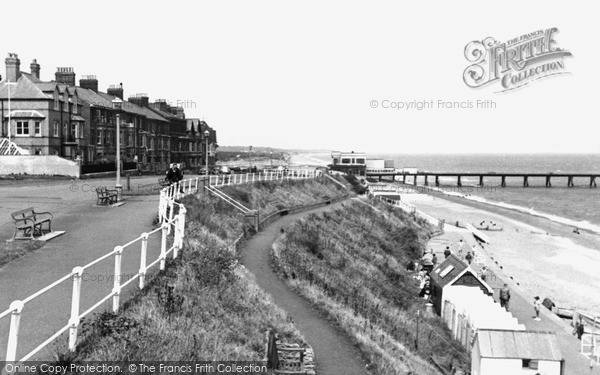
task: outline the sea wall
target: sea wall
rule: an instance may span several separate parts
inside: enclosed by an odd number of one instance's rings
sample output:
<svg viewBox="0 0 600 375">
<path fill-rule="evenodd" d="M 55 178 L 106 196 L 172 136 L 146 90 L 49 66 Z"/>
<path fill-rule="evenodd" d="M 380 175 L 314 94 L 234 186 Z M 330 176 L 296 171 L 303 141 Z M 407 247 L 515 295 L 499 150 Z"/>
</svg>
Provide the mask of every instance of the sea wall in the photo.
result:
<svg viewBox="0 0 600 375">
<path fill-rule="evenodd" d="M 54 175 L 67 176 L 76 178 L 80 178 L 80 167 L 78 163 L 53 155 L 4 155 L 0 157 L 0 175 L 20 174 L 37 175 Z"/>
</svg>

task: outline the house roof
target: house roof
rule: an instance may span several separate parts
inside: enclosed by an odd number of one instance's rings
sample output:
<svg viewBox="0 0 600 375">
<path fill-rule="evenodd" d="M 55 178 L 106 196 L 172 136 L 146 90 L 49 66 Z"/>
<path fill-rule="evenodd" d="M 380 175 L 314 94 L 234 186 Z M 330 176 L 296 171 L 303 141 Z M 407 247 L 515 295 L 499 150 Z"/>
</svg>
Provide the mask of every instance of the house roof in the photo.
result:
<svg viewBox="0 0 600 375">
<path fill-rule="evenodd" d="M 481 357 L 492 358 L 528 359 L 537 360 L 560 361 L 563 359 L 556 336 L 555 332 L 525 331 L 499 330 L 495 330 L 479 329 L 475 340 Z"/>
<path fill-rule="evenodd" d="M 0 99 L 7 99 L 9 94 L 8 89 L 10 86 L 10 93 L 11 99 L 51 99 L 51 97 L 46 94 L 38 87 L 39 83 L 34 83 L 29 77 L 25 75 L 21 75 L 21 76 L 16 83 L 12 83 L 8 85 L 6 80 L 0 81 Z"/>
<path fill-rule="evenodd" d="M 470 267 L 456 255 L 452 254 L 431 271 L 430 276 L 433 282 L 437 285 L 442 288 L 448 285 L 453 283 L 456 279 L 464 274 Z"/>
</svg>

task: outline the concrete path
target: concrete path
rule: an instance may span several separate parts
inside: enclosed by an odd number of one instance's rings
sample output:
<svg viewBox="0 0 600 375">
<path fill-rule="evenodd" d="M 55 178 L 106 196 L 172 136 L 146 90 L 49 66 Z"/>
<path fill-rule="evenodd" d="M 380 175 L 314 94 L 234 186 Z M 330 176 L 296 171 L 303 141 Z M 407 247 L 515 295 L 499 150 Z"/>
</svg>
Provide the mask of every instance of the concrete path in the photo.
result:
<svg viewBox="0 0 600 375">
<path fill-rule="evenodd" d="M 119 207 L 94 207 L 96 200 L 95 186 L 111 186 L 115 181 L 111 179 L 99 180 L 82 180 L 41 182 L 33 185 L 0 186 L 0 240 L 12 238 L 13 227 L 10 212 L 33 206 L 36 210 L 54 213 L 53 230 L 65 230 L 66 234 L 49 241 L 41 248 L 0 268 L 0 312 L 6 310 L 12 301 L 22 299 L 34 293 L 72 271 L 75 266 L 82 266 L 113 250 L 115 246 L 122 245 L 153 229 L 152 222 L 156 215 L 158 206 L 158 194 L 142 196 L 124 197 L 125 204 Z M 20 324 L 19 349 L 16 355 L 20 358 L 67 323 L 69 316 L 72 288 L 71 280 L 67 280 L 38 299 L 26 304 Z M 110 257 L 83 274 L 81 311 L 86 310 L 112 290 L 114 279 L 114 257 Z M 122 262 L 122 283 L 138 273 L 140 245 L 136 244 L 124 251 Z M 160 234 L 156 233 L 148 242 L 148 263 L 158 257 L 160 250 Z M 0 360 L 4 360 L 9 317 L 0 319 Z M 56 345 L 50 344 L 34 359 L 52 359 Z M 157 176 L 132 179 L 132 186 L 157 183 Z M 136 280 L 123 296 L 122 301 L 138 286 Z M 113 303 L 109 300 L 97 310 L 110 309 Z M 65 344 L 65 339 L 59 339 L 59 343 Z"/>
<path fill-rule="evenodd" d="M 514 317 L 529 330 L 556 332 L 557 337 L 564 360 L 564 375 L 600 375 L 600 366 L 596 365 L 591 370 L 589 358 L 580 353 L 580 341 L 572 333 L 573 328 L 567 323 L 543 306 L 541 310 L 540 321 L 534 320 L 535 312 L 533 305 L 533 295 L 529 295 L 513 280 L 507 275 L 502 270 L 486 252 L 477 245 L 478 253 L 485 258 L 485 263 L 489 269 L 487 279 L 488 284 L 494 289 L 494 298 L 499 304 L 499 291 L 505 282 L 511 291 L 510 310 Z M 447 225 L 444 234 L 431 240 L 427 248 L 432 248 L 437 255 L 440 263 L 444 258 L 443 252 L 446 245 L 450 245 L 453 252 L 460 238 L 466 242 L 462 256 L 476 243 L 470 233 L 461 229 Z M 478 274 L 482 266 L 473 262 L 471 265 Z"/>
<path fill-rule="evenodd" d="M 296 293 L 280 279 L 271 267 L 269 254 L 271 247 L 281 228 L 311 213 L 320 212 L 330 209 L 338 205 L 332 205 L 302 213 L 285 216 L 271 224 L 248 241 L 242 251 L 242 262 L 255 276 L 260 287 L 272 296 L 273 301 L 293 318 L 295 324 L 305 338 L 314 349 L 317 373 L 324 375 L 341 375 L 364 374 L 368 373 L 365 368 L 366 364 L 362 359 L 361 353 L 354 345 L 349 337 L 324 316 L 313 308 L 310 302 Z"/>
</svg>

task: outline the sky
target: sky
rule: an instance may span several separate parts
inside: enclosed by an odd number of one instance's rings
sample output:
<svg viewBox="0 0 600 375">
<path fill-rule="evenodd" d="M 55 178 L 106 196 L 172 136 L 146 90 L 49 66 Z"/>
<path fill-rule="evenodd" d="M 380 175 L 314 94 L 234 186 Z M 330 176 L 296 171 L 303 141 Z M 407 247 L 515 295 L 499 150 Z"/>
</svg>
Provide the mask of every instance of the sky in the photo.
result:
<svg viewBox="0 0 600 375">
<path fill-rule="evenodd" d="M 83 75 L 97 75 L 101 91 L 122 81 L 126 96 L 147 92 L 151 100 L 163 99 L 184 106 L 187 117 L 201 117 L 216 129 L 220 146 L 259 146 L 300 149 L 351 150 L 375 153 L 485 153 L 600 152 L 596 89 L 600 82 L 594 2 L 520 1 L 487 2 L 475 1 L 259 1 L 68 1 L 31 0 L 26 3 L 6 2 L 2 3 L 0 57 L 12 52 L 18 54 L 25 72 L 34 57 L 41 65 L 41 79 L 52 80 L 57 66 L 73 66 L 78 80 Z M 521 89 L 498 93 L 502 86 L 497 83 L 474 89 L 464 83 L 462 74 L 470 64 L 465 57 L 466 44 L 492 36 L 502 43 L 536 30 L 558 27 L 554 38 L 557 46 L 571 52 L 573 56 L 564 59 L 566 74 L 540 79 Z M 389 108 L 398 102 L 433 101 L 432 108 L 422 110 Z M 439 108 L 439 102 L 473 103 L 474 108 Z M 495 108 L 476 108 L 477 100 L 495 102 Z"/>
</svg>

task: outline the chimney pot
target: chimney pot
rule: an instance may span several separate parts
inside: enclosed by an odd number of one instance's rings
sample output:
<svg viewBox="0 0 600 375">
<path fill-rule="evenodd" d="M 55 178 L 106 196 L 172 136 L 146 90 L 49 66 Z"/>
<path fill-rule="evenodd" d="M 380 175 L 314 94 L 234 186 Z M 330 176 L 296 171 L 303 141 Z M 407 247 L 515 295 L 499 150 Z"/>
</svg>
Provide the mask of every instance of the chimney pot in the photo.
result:
<svg viewBox="0 0 600 375">
<path fill-rule="evenodd" d="M 15 82 L 19 79 L 21 74 L 20 69 L 20 61 L 17 54 L 13 53 L 8 53 L 8 57 L 5 59 L 6 71 L 6 77 L 7 81 L 11 82 Z"/>
</svg>

